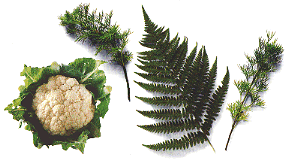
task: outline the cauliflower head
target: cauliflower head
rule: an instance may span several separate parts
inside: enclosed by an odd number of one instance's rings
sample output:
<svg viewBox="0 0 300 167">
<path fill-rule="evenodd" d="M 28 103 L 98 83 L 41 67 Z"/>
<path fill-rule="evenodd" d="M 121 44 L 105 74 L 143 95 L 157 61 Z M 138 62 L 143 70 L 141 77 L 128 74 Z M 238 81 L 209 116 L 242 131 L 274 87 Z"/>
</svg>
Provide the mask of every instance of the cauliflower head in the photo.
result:
<svg viewBox="0 0 300 167">
<path fill-rule="evenodd" d="M 84 85 L 80 84 L 75 78 L 66 77 L 61 75 L 57 75 L 49 78 L 48 82 L 38 87 L 34 96 L 32 106 L 37 116 L 44 128 L 49 134 L 54 135 L 67 136 L 73 134 L 77 130 L 83 127 L 89 123 L 93 119 L 95 108 L 94 104 L 92 102 L 92 94 L 86 89 Z"/>
</svg>

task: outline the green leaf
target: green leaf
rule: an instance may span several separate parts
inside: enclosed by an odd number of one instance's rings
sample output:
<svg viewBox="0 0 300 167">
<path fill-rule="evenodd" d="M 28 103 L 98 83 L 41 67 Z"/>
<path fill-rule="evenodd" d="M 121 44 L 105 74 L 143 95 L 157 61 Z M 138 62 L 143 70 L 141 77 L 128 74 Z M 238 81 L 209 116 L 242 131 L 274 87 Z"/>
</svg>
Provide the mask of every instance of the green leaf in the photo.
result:
<svg viewBox="0 0 300 167">
<path fill-rule="evenodd" d="M 9 111 L 8 112 L 13 115 L 13 119 L 18 120 L 16 121 L 20 121 L 24 120 L 24 114 L 26 110 L 25 108 L 21 106 L 21 102 L 22 100 L 20 97 L 18 98 L 12 101 L 14 102 L 10 104 L 3 110 Z"/>
<path fill-rule="evenodd" d="M 43 68 L 33 67 L 35 68 L 29 67 L 31 66 L 27 67 L 28 66 L 24 65 L 24 69 L 23 70 L 20 74 L 20 76 L 24 76 L 26 77 L 24 81 L 25 85 L 25 89 L 27 87 L 34 82 L 37 82 L 41 77 L 43 70 Z"/>
<path fill-rule="evenodd" d="M 156 151 L 163 150 L 174 150 L 183 149 L 187 149 L 196 145 L 197 144 L 204 143 L 205 140 L 206 142 L 206 138 L 204 134 L 199 131 L 197 132 L 192 132 L 185 135 L 179 139 L 173 139 L 167 140 L 163 142 L 155 144 L 147 145 L 144 144 L 143 146 Z"/>
<path fill-rule="evenodd" d="M 161 106 L 179 106 L 181 103 L 181 98 L 177 96 L 164 96 L 148 98 L 144 97 L 137 97 L 137 96 L 135 97 L 147 103 L 156 105 Z"/>
<path fill-rule="evenodd" d="M 139 125 L 137 126 L 148 131 L 156 133 L 165 133 L 167 134 L 177 132 L 192 130 L 194 129 L 199 130 L 200 128 L 200 124 L 197 120 L 189 118 L 183 118 L 183 119 L 161 122 L 149 125 Z"/>
<path fill-rule="evenodd" d="M 182 118 L 183 116 L 183 111 L 182 111 L 179 109 L 159 109 L 161 110 L 157 110 L 143 111 L 137 110 L 137 112 L 138 112 L 144 116 L 155 119 L 166 120 L 177 120 Z"/>
<path fill-rule="evenodd" d="M 97 106 L 96 111 L 99 112 L 100 116 L 100 117 L 104 118 L 104 117 L 106 114 L 108 110 L 108 105 L 110 101 L 110 98 L 109 93 L 106 97 L 102 98 L 100 104 Z"/>
<path fill-rule="evenodd" d="M 86 130 L 85 131 L 84 130 L 78 138 L 78 140 L 75 144 L 75 148 L 79 150 L 80 151 L 82 152 L 80 153 L 84 153 L 85 144 L 88 138 L 88 136 L 90 132 Z"/>
<path fill-rule="evenodd" d="M 37 132 L 33 132 L 33 142 L 35 146 L 36 147 L 40 149 L 41 147 L 42 149 L 43 143 L 41 143 L 41 141 L 40 137 L 39 137 Z"/>
<path fill-rule="evenodd" d="M 176 81 L 173 77 L 169 75 L 159 74 L 155 75 L 157 74 L 141 73 L 139 73 L 135 72 L 136 74 L 145 79 L 153 82 L 158 82 L 162 83 L 175 84 L 176 82 Z"/>
<path fill-rule="evenodd" d="M 90 58 L 80 58 L 68 64 L 68 66 L 74 69 L 82 74 L 82 75 L 79 82 L 82 83 L 86 83 L 84 82 L 90 79 L 94 79 L 92 77 L 94 73 L 95 73 L 100 70 L 98 69 L 100 65 L 106 63 L 105 61 L 97 60 Z"/>
<path fill-rule="evenodd" d="M 152 83 L 148 84 L 149 83 L 136 82 L 135 80 L 135 84 L 136 83 L 140 86 L 146 90 L 156 92 L 168 94 L 174 95 L 176 94 L 180 94 L 181 92 L 177 86 L 173 86 L 162 84 L 156 84 Z"/>
<path fill-rule="evenodd" d="M 213 92 L 212 98 L 209 100 L 209 104 L 206 111 L 207 111 L 205 117 L 205 122 L 204 122 L 202 130 L 206 133 L 204 134 L 209 134 L 210 129 L 212 128 L 212 124 L 215 119 L 216 121 L 216 118 L 218 115 L 221 109 L 221 107 L 224 102 L 226 94 L 228 90 L 229 85 L 229 81 L 230 77 L 229 76 L 229 71 L 227 67 L 227 71 L 222 81 L 222 86 L 218 86 L 218 87 L 214 94 Z"/>
<path fill-rule="evenodd" d="M 101 137 L 100 129 L 101 127 L 100 121 L 99 114 L 95 114 L 93 119 L 92 120 L 89 124 L 90 124 L 89 127 L 90 125 L 89 131 L 90 129 L 90 136 L 94 138 L 99 137 Z"/>
</svg>

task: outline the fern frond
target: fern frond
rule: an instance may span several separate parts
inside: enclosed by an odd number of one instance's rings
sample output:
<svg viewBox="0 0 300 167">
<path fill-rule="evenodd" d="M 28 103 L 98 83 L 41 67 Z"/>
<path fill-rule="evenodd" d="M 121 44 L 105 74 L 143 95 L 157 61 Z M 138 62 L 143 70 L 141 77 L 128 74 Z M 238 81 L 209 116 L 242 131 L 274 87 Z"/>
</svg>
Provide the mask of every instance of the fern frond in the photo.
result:
<svg viewBox="0 0 300 167">
<path fill-rule="evenodd" d="M 173 95 L 180 94 L 181 92 L 178 87 L 179 86 L 172 86 L 164 84 L 159 84 L 153 83 L 147 84 L 149 83 L 145 83 L 134 81 L 136 83 L 143 88 L 148 91 L 150 91 L 160 93 L 168 94 Z"/>
<path fill-rule="evenodd" d="M 151 104 L 159 106 L 180 106 L 181 104 L 181 98 L 178 96 L 162 96 L 147 98 L 149 97 L 139 97 L 137 96 L 135 97 L 149 104 Z"/>
<path fill-rule="evenodd" d="M 212 66 L 209 72 L 208 88 L 209 89 L 211 90 L 214 89 L 216 77 L 217 75 L 217 56 L 215 60 L 215 61 Z"/>
<path fill-rule="evenodd" d="M 182 119 L 178 120 L 174 120 L 165 122 L 161 122 L 149 125 L 138 125 L 138 127 L 139 127 L 150 132 L 159 133 L 168 133 L 166 134 L 177 132 L 186 131 L 200 128 L 200 126 L 199 122 L 194 119 Z"/>
<path fill-rule="evenodd" d="M 184 40 L 178 47 L 172 48 L 168 57 L 169 58 L 165 60 L 168 62 L 169 62 L 169 66 L 172 70 L 172 75 L 175 77 L 177 77 L 179 73 L 180 69 L 181 70 L 185 60 L 188 49 L 188 42 L 186 37 Z M 174 52 L 171 51 L 174 50 Z"/>
<path fill-rule="evenodd" d="M 214 94 L 213 94 L 211 99 L 210 100 L 209 105 L 207 109 L 207 113 L 205 116 L 205 122 L 203 125 L 203 129 L 205 132 L 205 133 L 209 134 L 210 129 L 211 129 L 213 121 L 217 118 L 215 117 L 217 117 L 225 98 L 225 96 L 227 92 L 229 84 L 229 79 L 230 79 L 228 67 L 227 66 L 227 71 L 222 81 L 222 86 L 219 86 Z"/>
<path fill-rule="evenodd" d="M 144 9 L 144 7 L 142 7 L 143 11 L 144 18 L 145 22 L 145 32 L 147 32 L 147 34 L 146 34 L 142 41 L 140 41 L 140 44 L 145 47 L 152 48 L 152 49 L 156 48 L 158 42 L 162 39 L 166 38 L 168 30 L 169 29 L 165 30 L 164 29 L 163 27 L 158 28 L 158 26 L 152 22 Z"/>
<path fill-rule="evenodd" d="M 148 73 L 155 74 L 161 74 L 166 75 L 170 74 L 171 71 L 170 71 L 162 66 L 156 66 L 152 65 L 150 66 L 140 65 L 136 65 L 138 68 Z"/>
<path fill-rule="evenodd" d="M 137 60 L 143 65 L 146 66 L 160 67 L 164 67 L 167 66 L 167 62 L 163 61 L 152 61 L 146 60 L 146 61 L 139 58 L 139 55 Z"/>
<path fill-rule="evenodd" d="M 165 57 L 160 56 L 162 55 L 166 55 L 167 53 L 167 49 L 163 50 L 162 50 L 158 48 L 159 49 L 154 49 L 149 51 L 141 52 L 140 51 L 141 55 L 142 56 L 138 56 L 139 59 L 147 61 L 160 61 Z M 166 48 L 166 46 L 162 46 L 165 48 Z"/>
<path fill-rule="evenodd" d="M 207 140 L 205 135 L 201 132 L 200 131 L 196 132 L 192 132 L 185 135 L 179 139 L 173 139 L 167 140 L 161 143 L 154 144 L 148 145 L 143 144 L 143 146 L 144 146 L 150 149 L 158 151 L 161 150 L 174 150 L 183 149 L 187 149 L 196 145 L 201 143 L 202 144 Z"/>
<path fill-rule="evenodd" d="M 182 87 L 185 83 L 187 79 L 188 74 L 190 71 L 192 67 L 192 64 L 196 56 L 197 50 L 197 43 L 196 45 L 187 58 L 186 57 L 185 63 L 182 68 L 182 69 L 179 73 L 179 77 L 178 86 L 181 86 Z"/>
<path fill-rule="evenodd" d="M 207 56 L 206 51 L 204 45 L 200 50 L 198 54 L 193 63 L 191 71 L 189 75 L 188 81 L 189 80 L 193 81 L 192 82 L 191 84 L 193 84 L 198 87 L 199 83 L 206 83 L 209 69 L 208 54 Z"/>
<path fill-rule="evenodd" d="M 228 89 L 229 77 L 228 69 L 221 86 L 214 90 L 217 71 L 217 58 L 210 69 L 209 62 L 205 47 L 203 45 L 197 54 L 197 44 L 187 57 L 188 45 L 188 41 L 186 37 L 179 45 L 179 40 L 178 33 L 171 41 L 169 30 L 158 26 L 152 22 L 143 7 L 146 34 L 140 42 L 142 46 L 150 48 L 149 51 L 140 52 L 138 60 L 141 64 L 136 66 L 145 73 L 135 73 L 152 83 L 145 83 L 134 81 L 140 86 L 146 90 L 152 92 L 163 93 L 165 96 L 145 97 L 135 97 L 151 105 L 161 106 L 164 109 L 147 111 L 136 111 L 147 117 L 157 119 L 161 121 L 157 123 L 149 125 L 139 125 L 137 126 L 150 132 L 167 134 L 192 130 L 197 132 L 191 132 L 179 139 L 173 139 L 165 141 L 161 143 L 150 145 L 143 145 L 153 150 L 180 149 L 184 149 L 206 141 L 212 146 L 208 138 L 211 127 L 213 122 L 216 118 L 224 101 L 225 95 Z"/>
<path fill-rule="evenodd" d="M 180 119 L 185 116 L 185 112 L 179 109 L 159 109 L 161 110 L 157 110 L 143 111 L 137 110 L 137 112 L 138 112 L 144 116 L 147 117 L 155 119 L 166 120 L 175 120 Z"/>
<path fill-rule="evenodd" d="M 189 104 L 188 111 L 190 113 L 194 114 L 199 121 L 200 121 L 200 117 L 202 116 L 205 111 L 205 109 L 209 100 L 209 97 L 212 90 L 208 88 L 209 72 L 209 68 L 208 57 L 205 50 L 205 47 L 202 47 L 199 52 L 195 60 L 191 66 L 191 70 L 186 74 L 188 75 L 185 81 L 183 91 L 184 100 Z"/>
<path fill-rule="evenodd" d="M 157 74 L 141 73 L 135 72 L 135 74 L 136 74 L 147 80 L 154 82 L 166 83 L 170 84 L 174 84 L 176 83 L 176 79 L 173 78 L 169 75 Z"/>
</svg>

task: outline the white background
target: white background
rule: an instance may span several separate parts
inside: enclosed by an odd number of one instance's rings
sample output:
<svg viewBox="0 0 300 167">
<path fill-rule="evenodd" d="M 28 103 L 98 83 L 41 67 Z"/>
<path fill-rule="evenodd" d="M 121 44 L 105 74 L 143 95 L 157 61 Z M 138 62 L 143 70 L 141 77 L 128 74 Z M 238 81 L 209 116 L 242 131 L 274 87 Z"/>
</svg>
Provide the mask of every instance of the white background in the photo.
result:
<svg viewBox="0 0 300 167">
<path fill-rule="evenodd" d="M 94 57 L 94 49 L 76 42 L 67 35 L 64 27 L 60 26 L 58 16 L 77 7 L 81 3 L 90 3 L 90 8 L 107 13 L 113 10 L 112 22 L 119 24 L 122 30 L 130 28 L 133 33 L 129 37 L 128 49 L 133 53 L 134 59 L 127 67 L 131 87 L 132 101 L 128 103 L 125 79 L 120 67 L 112 64 L 107 63 L 100 68 L 105 71 L 107 78 L 107 85 L 111 85 L 113 89 L 108 113 L 101 122 L 102 138 L 88 139 L 83 156 L 79 151 L 71 149 L 63 151 L 60 146 L 52 146 L 48 150 L 45 146 L 41 149 L 35 148 L 32 142 L 32 133 L 22 128 L 18 130 L 18 123 L 4 110 L 0 112 L 0 123 L 1 131 L 0 142 L 1 152 L 0 161 L 1 165 L 61 166 L 81 166 L 85 165 L 100 166 L 180 166 L 188 165 L 203 166 L 269 166 L 273 165 L 282 166 L 300 166 L 299 157 L 300 153 L 299 116 L 299 61 L 300 33 L 299 18 L 300 14 L 299 2 L 286 0 L 282 1 L 199 1 L 178 0 L 170 1 L 112 1 L 93 0 L 87 1 L 6 1 L 1 3 L 0 17 L 1 23 L 0 29 L 1 81 L 1 99 L 0 108 L 4 109 L 12 100 L 18 97 L 18 86 L 23 84 L 23 78 L 18 75 L 22 71 L 24 64 L 41 67 L 49 65 L 54 61 L 66 64 L 80 57 Z M 143 147 L 142 144 L 149 144 L 162 141 L 171 136 L 159 135 L 140 129 L 136 125 L 155 123 L 152 119 L 146 118 L 136 112 L 136 109 L 152 109 L 148 105 L 139 101 L 133 96 L 146 96 L 150 95 L 133 82 L 133 80 L 142 81 L 134 72 L 139 71 L 135 65 L 138 52 L 146 50 L 138 43 L 144 33 L 144 22 L 142 14 L 142 4 L 151 19 L 160 26 L 170 28 L 172 38 L 178 32 L 182 40 L 185 35 L 189 40 L 189 52 L 198 41 L 198 46 L 205 45 L 211 64 L 218 56 L 218 85 L 225 74 L 226 66 L 229 67 L 231 80 L 228 93 L 220 115 L 214 125 L 210 139 L 216 150 L 215 154 L 208 144 L 197 146 L 191 149 L 179 151 L 156 152 Z M 258 40 L 260 36 L 266 37 L 266 30 L 276 31 L 276 36 L 285 49 L 282 64 L 279 71 L 271 75 L 269 90 L 262 95 L 266 103 L 265 108 L 258 108 L 250 113 L 249 121 L 242 123 L 235 129 L 227 153 L 224 149 L 231 126 L 232 120 L 226 105 L 238 99 L 239 95 L 232 81 L 244 79 L 237 65 L 246 63 L 244 52 L 253 56 L 254 49 L 258 47 Z"/>
</svg>

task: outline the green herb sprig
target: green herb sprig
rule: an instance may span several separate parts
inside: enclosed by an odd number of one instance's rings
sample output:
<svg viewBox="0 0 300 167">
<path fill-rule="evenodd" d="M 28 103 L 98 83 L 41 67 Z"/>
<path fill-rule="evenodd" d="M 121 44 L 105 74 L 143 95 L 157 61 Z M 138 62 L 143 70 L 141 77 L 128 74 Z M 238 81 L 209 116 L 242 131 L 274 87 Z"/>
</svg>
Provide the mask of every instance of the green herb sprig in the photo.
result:
<svg viewBox="0 0 300 167">
<path fill-rule="evenodd" d="M 278 67 L 282 60 L 283 47 L 279 44 L 277 44 L 277 39 L 272 40 L 275 34 L 274 32 L 267 32 L 267 39 L 259 38 L 259 46 L 254 52 L 254 56 L 246 55 L 248 63 L 239 67 L 243 74 L 245 75 L 246 79 L 238 81 L 234 81 L 235 86 L 239 89 L 240 99 L 233 103 L 230 103 L 227 108 L 231 113 L 233 121 L 232 127 L 229 135 L 225 150 L 227 150 L 229 142 L 231 138 L 232 133 L 235 127 L 242 121 L 246 121 L 249 113 L 253 107 L 262 107 L 266 104 L 261 98 L 261 93 L 267 91 L 268 87 L 269 73 L 277 71 Z"/>
<path fill-rule="evenodd" d="M 65 26 L 68 34 L 75 36 L 75 42 L 85 42 L 97 48 L 95 55 L 99 54 L 102 50 L 106 50 L 112 57 L 112 62 L 116 62 L 118 65 L 122 66 L 124 73 L 127 85 L 128 95 L 128 99 L 130 102 L 130 90 L 128 78 L 127 74 L 126 65 L 132 58 L 132 53 L 126 50 L 125 46 L 127 45 L 128 41 L 128 36 L 132 33 L 129 29 L 125 31 L 121 32 L 119 25 L 111 24 L 111 19 L 113 14 L 112 11 L 108 14 L 103 13 L 103 11 L 96 14 L 96 10 L 89 12 L 89 4 L 81 4 L 76 8 L 74 9 L 72 13 L 68 11 L 63 15 L 58 18 L 61 20 L 60 25 Z"/>
</svg>

